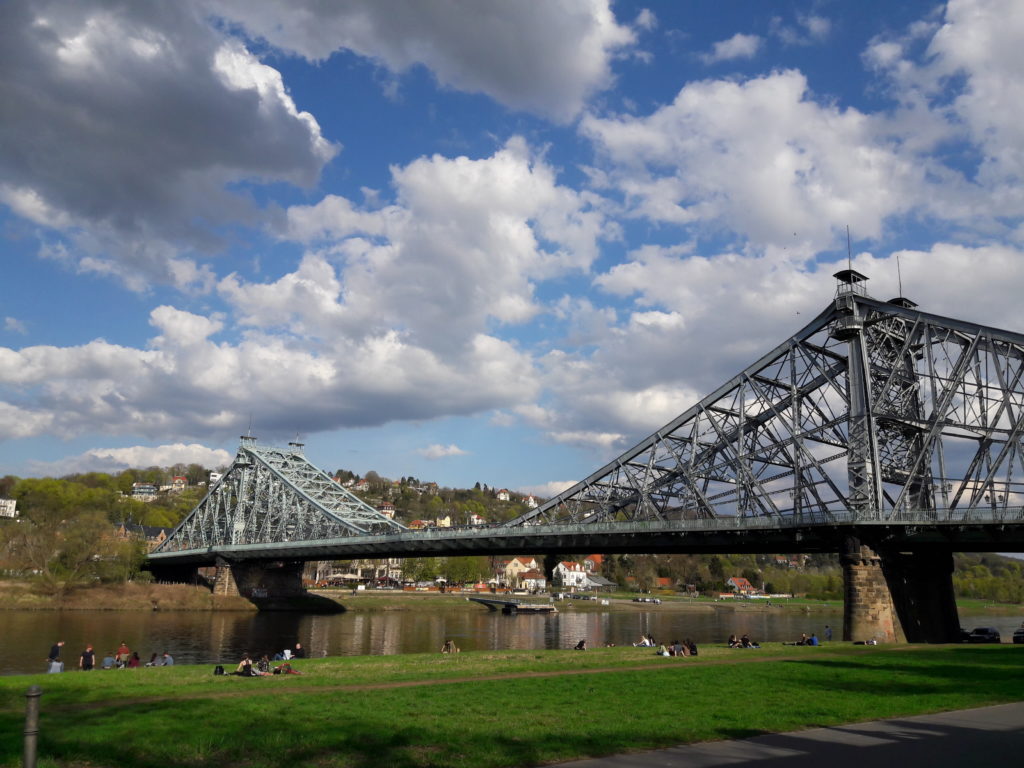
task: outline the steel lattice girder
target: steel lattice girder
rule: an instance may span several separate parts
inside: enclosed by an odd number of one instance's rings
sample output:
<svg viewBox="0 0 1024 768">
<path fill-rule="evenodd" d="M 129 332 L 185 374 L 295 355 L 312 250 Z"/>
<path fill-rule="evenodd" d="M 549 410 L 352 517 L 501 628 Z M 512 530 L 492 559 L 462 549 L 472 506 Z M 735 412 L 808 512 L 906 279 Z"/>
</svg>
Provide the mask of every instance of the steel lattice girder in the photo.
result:
<svg viewBox="0 0 1024 768">
<path fill-rule="evenodd" d="M 791 524 L 827 522 L 840 512 L 863 520 L 915 516 L 927 521 L 939 510 L 1004 509 L 1024 505 L 1024 335 L 920 312 L 900 301 L 885 303 L 841 289 L 835 302 L 803 329 L 661 429 L 563 493 L 507 524 L 511 526 L 574 522 L 683 520 L 703 518 L 769 516 Z M 863 402 L 851 417 L 851 392 Z"/>
<path fill-rule="evenodd" d="M 163 553 L 245 544 L 265 544 L 338 538 L 350 536 L 398 533 L 407 530 L 404 526 L 388 518 L 333 481 L 327 474 L 310 463 L 297 449 L 283 450 L 257 445 L 252 438 L 245 437 L 231 466 L 197 506 L 155 551 Z"/>
</svg>

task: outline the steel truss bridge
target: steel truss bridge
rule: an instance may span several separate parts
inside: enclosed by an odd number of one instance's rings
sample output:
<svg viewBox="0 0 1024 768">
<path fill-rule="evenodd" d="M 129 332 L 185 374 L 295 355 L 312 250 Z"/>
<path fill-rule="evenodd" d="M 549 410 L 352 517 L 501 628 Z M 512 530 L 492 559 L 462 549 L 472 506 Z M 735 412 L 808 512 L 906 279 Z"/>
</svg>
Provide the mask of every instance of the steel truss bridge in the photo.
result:
<svg viewBox="0 0 1024 768">
<path fill-rule="evenodd" d="M 359 557 L 568 552 L 747 552 L 838 551 L 853 534 L 878 548 L 1024 552 L 1024 335 L 921 312 L 906 298 L 881 302 L 867 296 L 863 274 L 839 271 L 836 298 L 809 324 L 655 433 L 544 505 L 500 526 L 412 531 L 360 500 L 306 460 L 298 442 L 278 450 L 244 436 L 232 466 L 149 559 L 154 564 L 211 564 L 219 557 L 233 560 L 346 559 Z"/>
</svg>

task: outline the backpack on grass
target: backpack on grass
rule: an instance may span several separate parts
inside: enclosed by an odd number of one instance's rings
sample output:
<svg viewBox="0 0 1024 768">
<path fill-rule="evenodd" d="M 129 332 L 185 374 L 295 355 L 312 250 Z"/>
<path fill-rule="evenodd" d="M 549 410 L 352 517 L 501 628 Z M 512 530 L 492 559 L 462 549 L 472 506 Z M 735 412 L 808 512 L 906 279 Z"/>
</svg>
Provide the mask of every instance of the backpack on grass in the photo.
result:
<svg viewBox="0 0 1024 768">
<path fill-rule="evenodd" d="M 218 665 L 216 666 L 215 666 L 213 674 L 216 676 L 225 674 L 224 668 L 222 665 Z"/>
</svg>

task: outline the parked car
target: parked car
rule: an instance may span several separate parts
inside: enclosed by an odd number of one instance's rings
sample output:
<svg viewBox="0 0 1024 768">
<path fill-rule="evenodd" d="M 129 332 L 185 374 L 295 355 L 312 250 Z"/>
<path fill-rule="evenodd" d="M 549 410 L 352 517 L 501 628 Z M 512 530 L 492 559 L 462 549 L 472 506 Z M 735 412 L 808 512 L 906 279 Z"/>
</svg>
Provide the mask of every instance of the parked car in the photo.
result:
<svg viewBox="0 0 1024 768">
<path fill-rule="evenodd" d="M 969 637 L 968 642 L 973 643 L 1000 643 L 1001 639 L 999 631 L 993 627 L 978 627 L 971 631 Z"/>
<path fill-rule="evenodd" d="M 1011 641 L 1015 644 L 1024 644 L 1024 625 L 1023 625 L 1015 630 Z"/>
</svg>

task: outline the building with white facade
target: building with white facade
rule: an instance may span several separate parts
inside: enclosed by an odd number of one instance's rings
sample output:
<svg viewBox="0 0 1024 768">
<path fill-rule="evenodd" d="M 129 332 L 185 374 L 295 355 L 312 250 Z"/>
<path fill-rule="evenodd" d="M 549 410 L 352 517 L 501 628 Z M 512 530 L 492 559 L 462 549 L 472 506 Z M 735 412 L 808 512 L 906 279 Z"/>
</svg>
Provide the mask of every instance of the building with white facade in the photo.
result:
<svg viewBox="0 0 1024 768">
<path fill-rule="evenodd" d="M 14 518 L 18 516 L 18 512 L 16 508 L 16 500 L 12 499 L 0 499 L 0 517 L 9 518 Z"/>
<path fill-rule="evenodd" d="M 586 586 L 588 580 L 588 576 L 587 572 L 582 564 L 573 562 L 560 562 L 555 568 L 553 574 L 553 581 L 563 587 L 570 588 L 582 588 Z"/>
</svg>

